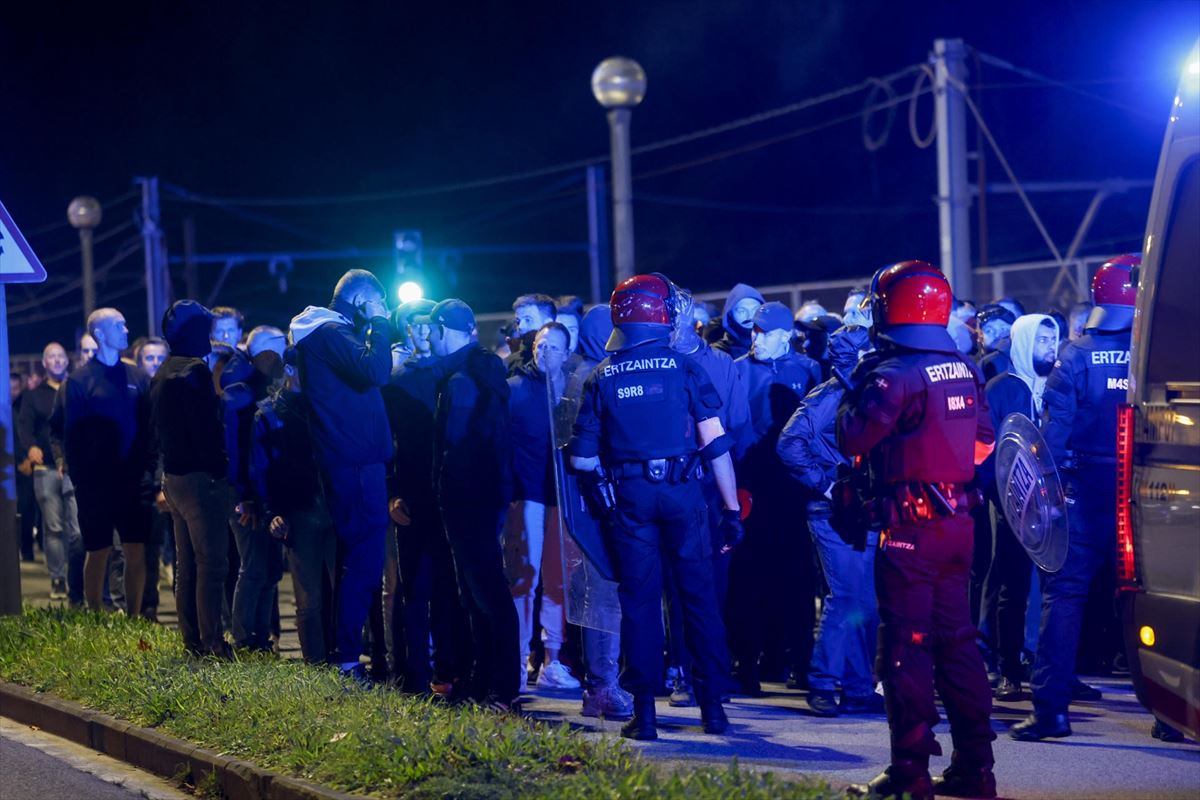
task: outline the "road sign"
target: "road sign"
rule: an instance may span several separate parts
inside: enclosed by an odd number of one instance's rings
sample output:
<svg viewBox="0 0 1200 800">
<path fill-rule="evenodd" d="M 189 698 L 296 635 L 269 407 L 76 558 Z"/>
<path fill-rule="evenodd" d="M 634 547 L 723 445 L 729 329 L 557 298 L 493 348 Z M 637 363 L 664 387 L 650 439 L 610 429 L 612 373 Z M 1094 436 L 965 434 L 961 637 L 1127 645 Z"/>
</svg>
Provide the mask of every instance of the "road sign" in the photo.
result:
<svg viewBox="0 0 1200 800">
<path fill-rule="evenodd" d="M 43 266 L 15 224 L 7 209 L 0 202 L 0 283 L 39 283 L 45 281 L 47 276 Z"/>
</svg>

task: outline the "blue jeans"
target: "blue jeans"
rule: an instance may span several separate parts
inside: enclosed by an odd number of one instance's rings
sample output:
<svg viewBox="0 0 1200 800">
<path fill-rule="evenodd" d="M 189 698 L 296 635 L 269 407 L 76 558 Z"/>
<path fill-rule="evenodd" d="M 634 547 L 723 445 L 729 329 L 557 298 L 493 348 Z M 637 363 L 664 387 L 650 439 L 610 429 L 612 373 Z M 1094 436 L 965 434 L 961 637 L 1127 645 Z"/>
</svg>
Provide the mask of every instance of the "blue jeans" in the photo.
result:
<svg viewBox="0 0 1200 800">
<path fill-rule="evenodd" d="M 82 602 L 82 572 L 85 553 L 79 528 L 74 490 L 69 477 L 60 476 L 56 469 L 35 469 L 33 476 L 34 492 L 42 515 L 43 541 L 48 571 L 53 581 L 67 580 L 71 602 Z"/>
<path fill-rule="evenodd" d="M 263 650 L 270 649 L 271 617 L 277 585 L 282 576 L 282 545 L 267 532 L 265 519 L 253 528 L 241 525 L 236 514 L 229 521 L 234 532 L 240 563 L 231 612 L 235 646 Z"/>
<path fill-rule="evenodd" d="M 338 661 L 344 669 L 356 666 L 363 649 L 363 626 L 367 619 L 372 601 L 381 590 L 385 563 L 387 530 L 389 523 L 385 465 L 381 463 L 359 466 L 328 466 L 323 472 L 325 494 L 338 545 L 339 577 L 336 593 L 337 622 L 336 627 Z"/>
<path fill-rule="evenodd" d="M 333 647 L 331 603 L 332 588 L 335 584 L 336 550 L 335 538 L 324 501 L 318 496 L 311 509 L 287 515 L 290 531 L 287 541 L 287 556 L 295 593 L 296 615 L 296 627 L 304 659 L 312 663 L 326 663 Z"/>
<path fill-rule="evenodd" d="M 860 552 L 844 542 L 830 524 L 830 505 L 824 501 L 808 503 L 808 526 L 830 590 L 823 601 L 818 633 L 809 671 L 809 687 L 815 691 L 837 691 L 839 684 L 846 697 L 866 697 L 873 693 L 874 686 L 872 668 L 876 630 L 879 621 L 874 582 L 874 560 L 878 542 L 878 532 L 869 532 L 866 549 Z"/>
</svg>

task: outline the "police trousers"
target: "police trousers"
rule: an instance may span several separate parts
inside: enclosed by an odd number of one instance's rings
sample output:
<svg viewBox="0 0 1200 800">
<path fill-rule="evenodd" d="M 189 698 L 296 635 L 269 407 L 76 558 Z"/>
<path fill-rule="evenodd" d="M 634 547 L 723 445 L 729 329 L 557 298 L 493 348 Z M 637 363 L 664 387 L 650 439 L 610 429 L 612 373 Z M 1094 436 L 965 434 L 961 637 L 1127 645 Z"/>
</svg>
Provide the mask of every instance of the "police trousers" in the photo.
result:
<svg viewBox="0 0 1200 800">
<path fill-rule="evenodd" d="M 1091 582 L 1102 570 L 1115 571 L 1116 521 L 1116 477 L 1114 464 L 1083 464 L 1065 475 L 1070 535 L 1066 559 L 1061 569 L 1053 573 L 1041 572 L 1042 608 L 1039 639 L 1031 681 L 1035 710 L 1040 715 L 1064 714 L 1069 706 L 1079 640 Z"/>
<path fill-rule="evenodd" d="M 968 591 L 973 542 L 973 522 L 970 515 L 962 512 L 953 517 L 894 528 L 882 534 L 875 564 L 875 580 L 881 620 L 876 670 L 883 685 L 890 730 L 892 762 L 927 766 L 929 756 L 942 753 L 931 729 L 941 720 L 934 703 L 935 685 L 949 718 L 953 743 L 959 759 L 973 766 L 990 767 L 993 763 L 991 742 L 995 737 L 990 725 L 991 693 L 970 612 Z"/>
<path fill-rule="evenodd" d="M 724 625 L 717 609 L 712 574 L 711 546 L 707 533 L 706 510 L 698 481 L 681 484 L 653 483 L 639 477 L 623 479 L 617 488 L 617 508 L 611 529 L 611 542 L 622 616 L 621 638 L 625 653 L 625 667 L 621 677 L 622 686 L 639 698 L 653 695 L 664 674 L 663 656 L 664 638 L 661 608 L 664 562 L 668 562 L 677 581 L 685 639 L 693 660 L 693 685 L 700 703 L 717 698 L 727 685 L 729 664 Z"/>
</svg>

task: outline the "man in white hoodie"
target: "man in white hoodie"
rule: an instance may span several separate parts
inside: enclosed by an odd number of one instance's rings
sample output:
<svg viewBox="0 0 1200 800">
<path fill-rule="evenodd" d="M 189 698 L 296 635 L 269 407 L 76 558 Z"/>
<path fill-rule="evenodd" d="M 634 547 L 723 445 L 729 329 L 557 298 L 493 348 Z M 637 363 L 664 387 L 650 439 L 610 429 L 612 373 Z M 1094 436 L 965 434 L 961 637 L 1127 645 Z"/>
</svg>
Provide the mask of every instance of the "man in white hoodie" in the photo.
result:
<svg viewBox="0 0 1200 800">
<path fill-rule="evenodd" d="M 993 630 L 1001 679 L 995 690 L 996 699 L 1014 700 L 1021 692 L 1022 667 L 1020 657 L 1024 640 L 1024 624 L 1032 574 L 1032 562 L 1007 523 L 1001 510 L 995 482 L 995 457 L 993 454 L 981 467 L 980 472 L 989 501 L 993 538 L 993 556 L 983 591 L 985 607 L 981 617 L 994 620 Z M 1040 426 L 1045 383 L 1057 357 L 1058 327 L 1050 316 L 1038 314 L 1020 316 L 1011 327 L 1010 370 L 995 377 L 987 383 L 986 390 L 994 428 L 998 433 L 1003 420 L 1011 413 L 1021 413 Z"/>
</svg>

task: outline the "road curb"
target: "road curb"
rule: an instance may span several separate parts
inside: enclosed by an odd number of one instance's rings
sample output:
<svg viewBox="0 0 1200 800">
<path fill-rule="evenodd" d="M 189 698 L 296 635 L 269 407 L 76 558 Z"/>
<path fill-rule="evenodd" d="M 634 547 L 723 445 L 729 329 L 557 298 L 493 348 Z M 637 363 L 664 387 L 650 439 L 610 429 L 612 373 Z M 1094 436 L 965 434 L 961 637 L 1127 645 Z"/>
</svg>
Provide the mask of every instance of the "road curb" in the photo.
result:
<svg viewBox="0 0 1200 800">
<path fill-rule="evenodd" d="M 228 757 L 154 730 L 137 726 L 51 695 L 40 694 L 24 686 L 0 681 L 0 715 L 88 747 L 136 767 L 171 780 L 185 779 L 194 786 L 211 779 L 207 776 L 213 772 L 227 800 L 360 800 L 361 796 L 342 793 L 305 781 L 261 768 L 251 763 Z"/>
</svg>

